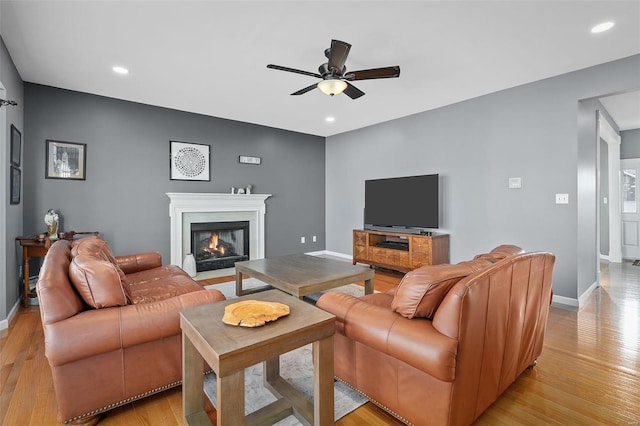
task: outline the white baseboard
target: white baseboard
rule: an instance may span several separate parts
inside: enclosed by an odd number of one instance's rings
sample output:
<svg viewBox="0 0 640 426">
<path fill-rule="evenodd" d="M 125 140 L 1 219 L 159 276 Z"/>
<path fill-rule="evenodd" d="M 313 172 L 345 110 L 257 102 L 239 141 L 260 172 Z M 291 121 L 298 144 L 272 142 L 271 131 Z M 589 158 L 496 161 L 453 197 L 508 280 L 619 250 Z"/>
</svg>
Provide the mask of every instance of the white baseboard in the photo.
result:
<svg viewBox="0 0 640 426">
<path fill-rule="evenodd" d="M 579 306 L 579 302 L 577 299 L 560 296 L 554 294 L 554 295 L 551 302 L 574 307 L 578 307 Z"/>
<path fill-rule="evenodd" d="M 600 259 L 603 260 L 610 261 L 609 255 L 606 255 L 600 254 Z"/>
<path fill-rule="evenodd" d="M 342 253 L 324 250 L 320 251 L 310 252 L 308 252 L 304 254 L 316 256 L 326 255 L 343 258 L 346 259 L 351 260 L 354 258 L 350 255 L 344 254 Z"/>
<path fill-rule="evenodd" d="M 579 307 L 583 306 L 588 298 L 595 289 L 599 287 L 598 282 L 594 282 L 582 295 L 580 295 L 578 299 L 565 297 L 556 295 L 554 295 L 552 301 L 555 303 L 566 305 L 574 307 Z"/>
<path fill-rule="evenodd" d="M 4 320 L 0 320 L 0 330 L 2 330 L 7 329 L 15 316 L 16 315 L 20 305 L 21 299 L 19 299 L 14 305 L 9 313 L 8 317 Z"/>
<path fill-rule="evenodd" d="M 587 299 L 595 289 L 599 287 L 599 286 L 598 282 L 594 282 L 583 294 L 578 297 L 578 306 L 583 306 L 585 303 Z"/>
</svg>

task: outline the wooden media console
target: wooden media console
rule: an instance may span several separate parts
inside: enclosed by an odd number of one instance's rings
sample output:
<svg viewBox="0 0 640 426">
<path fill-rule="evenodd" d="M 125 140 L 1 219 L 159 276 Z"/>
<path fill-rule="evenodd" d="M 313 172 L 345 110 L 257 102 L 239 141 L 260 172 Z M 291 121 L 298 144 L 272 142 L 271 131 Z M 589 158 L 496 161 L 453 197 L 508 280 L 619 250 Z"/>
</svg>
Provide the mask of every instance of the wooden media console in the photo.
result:
<svg viewBox="0 0 640 426">
<path fill-rule="evenodd" d="M 353 230 L 353 265 L 358 262 L 404 272 L 412 270 L 422 266 L 449 263 L 449 234 L 416 235 L 393 232 L 366 230 Z"/>
</svg>

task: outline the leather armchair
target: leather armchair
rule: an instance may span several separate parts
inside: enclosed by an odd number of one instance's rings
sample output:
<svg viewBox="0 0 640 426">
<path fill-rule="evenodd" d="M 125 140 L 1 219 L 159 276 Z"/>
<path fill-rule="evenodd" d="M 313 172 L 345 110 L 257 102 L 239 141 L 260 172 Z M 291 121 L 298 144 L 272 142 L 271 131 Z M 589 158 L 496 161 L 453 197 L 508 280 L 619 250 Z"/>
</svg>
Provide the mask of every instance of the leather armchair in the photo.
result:
<svg viewBox="0 0 640 426">
<path fill-rule="evenodd" d="M 379 293 L 357 298 L 344 294 L 328 292 L 318 300 L 317 306 L 336 315 L 336 334 L 334 338 L 334 369 L 337 377 L 404 422 L 417 425 L 470 425 L 527 367 L 532 366 L 541 353 L 551 294 L 552 275 L 555 257 L 548 253 L 523 253 L 514 250 L 497 255 L 495 251 L 462 264 L 427 266 L 409 273 L 397 288 L 385 293 Z M 406 290 L 405 280 L 416 286 L 416 276 L 421 286 L 427 277 L 432 281 L 449 285 L 431 318 L 405 316 L 407 310 L 398 299 L 402 292 L 415 296 L 415 289 Z M 460 277 L 459 270 L 467 268 L 468 275 Z"/>
</svg>

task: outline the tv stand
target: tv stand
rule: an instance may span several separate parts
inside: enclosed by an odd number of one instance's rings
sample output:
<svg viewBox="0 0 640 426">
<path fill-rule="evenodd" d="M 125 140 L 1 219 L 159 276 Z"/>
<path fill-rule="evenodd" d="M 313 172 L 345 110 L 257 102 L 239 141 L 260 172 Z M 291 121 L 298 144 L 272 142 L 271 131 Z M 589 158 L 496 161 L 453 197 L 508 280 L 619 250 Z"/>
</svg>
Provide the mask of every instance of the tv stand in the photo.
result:
<svg viewBox="0 0 640 426">
<path fill-rule="evenodd" d="M 409 234 L 402 232 L 375 230 L 353 230 L 353 265 L 358 262 L 403 272 L 407 272 L 422 266 L 449 263 L 449 235 L 430 233 L 426 235 Z"/>
</svg>

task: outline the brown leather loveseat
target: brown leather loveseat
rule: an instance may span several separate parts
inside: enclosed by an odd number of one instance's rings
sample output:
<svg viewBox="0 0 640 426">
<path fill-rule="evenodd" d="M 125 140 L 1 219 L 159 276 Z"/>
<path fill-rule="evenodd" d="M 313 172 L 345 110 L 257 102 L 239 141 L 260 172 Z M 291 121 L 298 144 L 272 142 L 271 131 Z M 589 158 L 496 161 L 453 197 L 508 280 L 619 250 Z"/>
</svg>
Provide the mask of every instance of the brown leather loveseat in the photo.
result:
<svg viewBox="0 0 640 426">
<path fill-rule="evenodd" d="M 162 266 L 160 253 L 144 253 L 130 256 L 114 257 L 107 243 L 99 237 L 90 237 L 72 241 L 60 240 L 52 245 L 45 258 L 37 286 L 38 295 L 45 340 L 45 353 L 51 367 L 59 411 L 59 419 L 64 422 L 94 421 L 100 413 L 132 401 L 181 384 L 181 333 L 178 312 L 184 308 L 224 300 L 224 296 L 216 290 L 205 290 L 177 266 Z"/>
<path fill-rule="evenodd" d="M 459 264 L 427 266 L 408 272 L 396 289 L 359 298 L 339 293 L 327 293 L 318 300 L 317 306 L 336 315 L 336 334 L 334 339 L 335 375 L 404 422 L 417 425 L 470 425 L 528 367 L 534 364 L 541 352 L 550 303 L 552 276 L 555 257 L 548 253 L 524 253 L 516 246 L 500 246 L 491 252 Z"/>
</svg>

